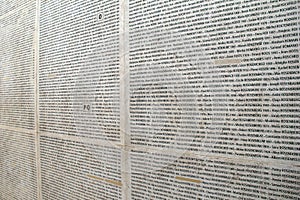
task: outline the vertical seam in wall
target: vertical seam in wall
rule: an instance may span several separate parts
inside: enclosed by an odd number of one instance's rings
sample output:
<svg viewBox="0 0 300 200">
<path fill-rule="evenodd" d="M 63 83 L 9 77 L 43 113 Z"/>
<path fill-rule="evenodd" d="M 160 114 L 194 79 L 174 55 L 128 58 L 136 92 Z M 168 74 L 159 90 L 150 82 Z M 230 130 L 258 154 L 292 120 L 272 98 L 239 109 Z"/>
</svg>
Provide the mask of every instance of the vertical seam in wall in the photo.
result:
<svg viewBox="0 0 300 200">
<path fill-rule="evenodd" d="M 119 44 L 120 52 L 120 133 L 122 146 L 121 159 L 121 166 L 122 188 L 122 200 L 130 200 L 131 196 L 130 169 L 130 148 L 129 150 L 130 143 L 130 139 L 129 116 L 129 63 L 128 54 L 129 50 L 128 37 L 128 0 L 119 0 L 120 12 L 120 39 Z"/>
<path fill-rule="evenodd" d="M 41 183 L 41 173 L 40 152 L 40 145 L 39 124 L 39 41 L 40 21 L 40 0 L 36 0 L 36 19 L 35 23 L 34 44 L 34 50 L 35 52 L 34 59 L 35 57 L 34 64 L 35 92 L 35 140 L 36 160 L 37 180 L 37 198 L 38 200 L 42 200 Z"/>
</svg>

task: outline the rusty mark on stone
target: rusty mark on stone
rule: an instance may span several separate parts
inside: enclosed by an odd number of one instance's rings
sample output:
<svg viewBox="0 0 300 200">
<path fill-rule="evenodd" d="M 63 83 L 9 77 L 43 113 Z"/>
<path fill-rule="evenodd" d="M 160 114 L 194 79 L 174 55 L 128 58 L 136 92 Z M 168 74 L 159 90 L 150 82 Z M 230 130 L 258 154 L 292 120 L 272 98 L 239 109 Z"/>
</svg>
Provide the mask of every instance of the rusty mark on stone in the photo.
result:
<svg viewBox="0 0 300 200">
<path fill-rule="evenodd" d="M 176 176 L 175 179 L 181 181 L 189 182 L 196 183 L 198 184 L 202 182 L 201 180 L 189 178 L 180 176 Z"/>
<path fill-rule="evenodd" d="M 111 184 L 121 187 L 122 187 L 122 185 L 121 181 L 112 180 L 103 178 L 97 176 L 91 175 L 87 175 L 87 177 L 90 177 L 88 178 L 93 179 L 105 182 Z"/>
</svg>

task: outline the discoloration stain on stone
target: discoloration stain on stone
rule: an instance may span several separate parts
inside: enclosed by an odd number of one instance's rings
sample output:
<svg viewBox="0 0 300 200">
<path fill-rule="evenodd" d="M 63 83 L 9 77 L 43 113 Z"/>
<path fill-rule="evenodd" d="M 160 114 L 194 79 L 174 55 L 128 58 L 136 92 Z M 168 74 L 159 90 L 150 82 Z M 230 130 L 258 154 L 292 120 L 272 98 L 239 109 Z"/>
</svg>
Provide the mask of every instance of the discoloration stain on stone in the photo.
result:
<svg viewBox="0 0 300 200">
<path fill-rule="evenodd" d="M 222 65 L 235 64 L 239 64 L 243 61 L 240 59 L 221 59 L 219 60 L 215 60 L 214 63 L 216 65 Z"/>
<path fill-rule="evenodd" d="M 122 187 L 122 183 L 119 181 L 107 179 L 92 175 L 87 175 L 87 177 L 90 177 L 88 178 L 93 179 L 101 181 L 114 185 L 121 187 Z"/>
<path fill-rule="evenodd" d="M 189 178 L 180 176 L 176 176 L 175 179 L 181 181 L 188 182 L 197 183 L 198 184 L 203 182 L 201 180 Z"/>
</svg>

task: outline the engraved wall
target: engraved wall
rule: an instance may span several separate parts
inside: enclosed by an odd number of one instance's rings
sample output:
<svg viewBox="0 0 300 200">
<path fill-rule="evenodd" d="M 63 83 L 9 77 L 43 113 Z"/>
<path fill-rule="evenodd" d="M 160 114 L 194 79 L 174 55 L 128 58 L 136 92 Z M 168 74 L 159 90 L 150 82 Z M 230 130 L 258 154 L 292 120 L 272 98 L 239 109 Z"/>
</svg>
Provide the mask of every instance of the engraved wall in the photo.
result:
<svg viewBox="0 0 300 200">
<path fill-rule="evenodd" d="M 247 1 L 243 0 L 221 1 L 137 1 L 131 0 L 129 4 L 129 59 L 130 81 L 130 120 L 131 142 L 134 147 L 131 156 L 132 199 L 170 199 L 174 198 L 191 199 L 238 199 L 242 198 L 253 199 L 297 199 L 300 187 L 299 174 L 299 81 L 299 1 Z"/>
<path fill-rule="evenodd" d="M 7 200 L 16 199 L 33 200 L 37 199 L 37 187 L 36 144 L 35 129 L 36 125 L 35 114 L 35 51 L 34 41 L 35 33 L 36 1 L 1 1 L 0 4 L 0 200 Z"/>
<path fill-rule="evenodd" d="M 42 195 L 44 199 L 121 199 L 121 150 L 115 147 L 115 143 L 120 143 L 120 128 L 119 89 L 120 85 L 119 68 L 120 64 L 119 53 L 119 2 L 110 0 L 102 1 L 66 1 L 55 0 L 53 1 L 41 1 L 40 20 L 39 98 L 39 131 L 41 135 L 41 174 Z"/>
</svg>

